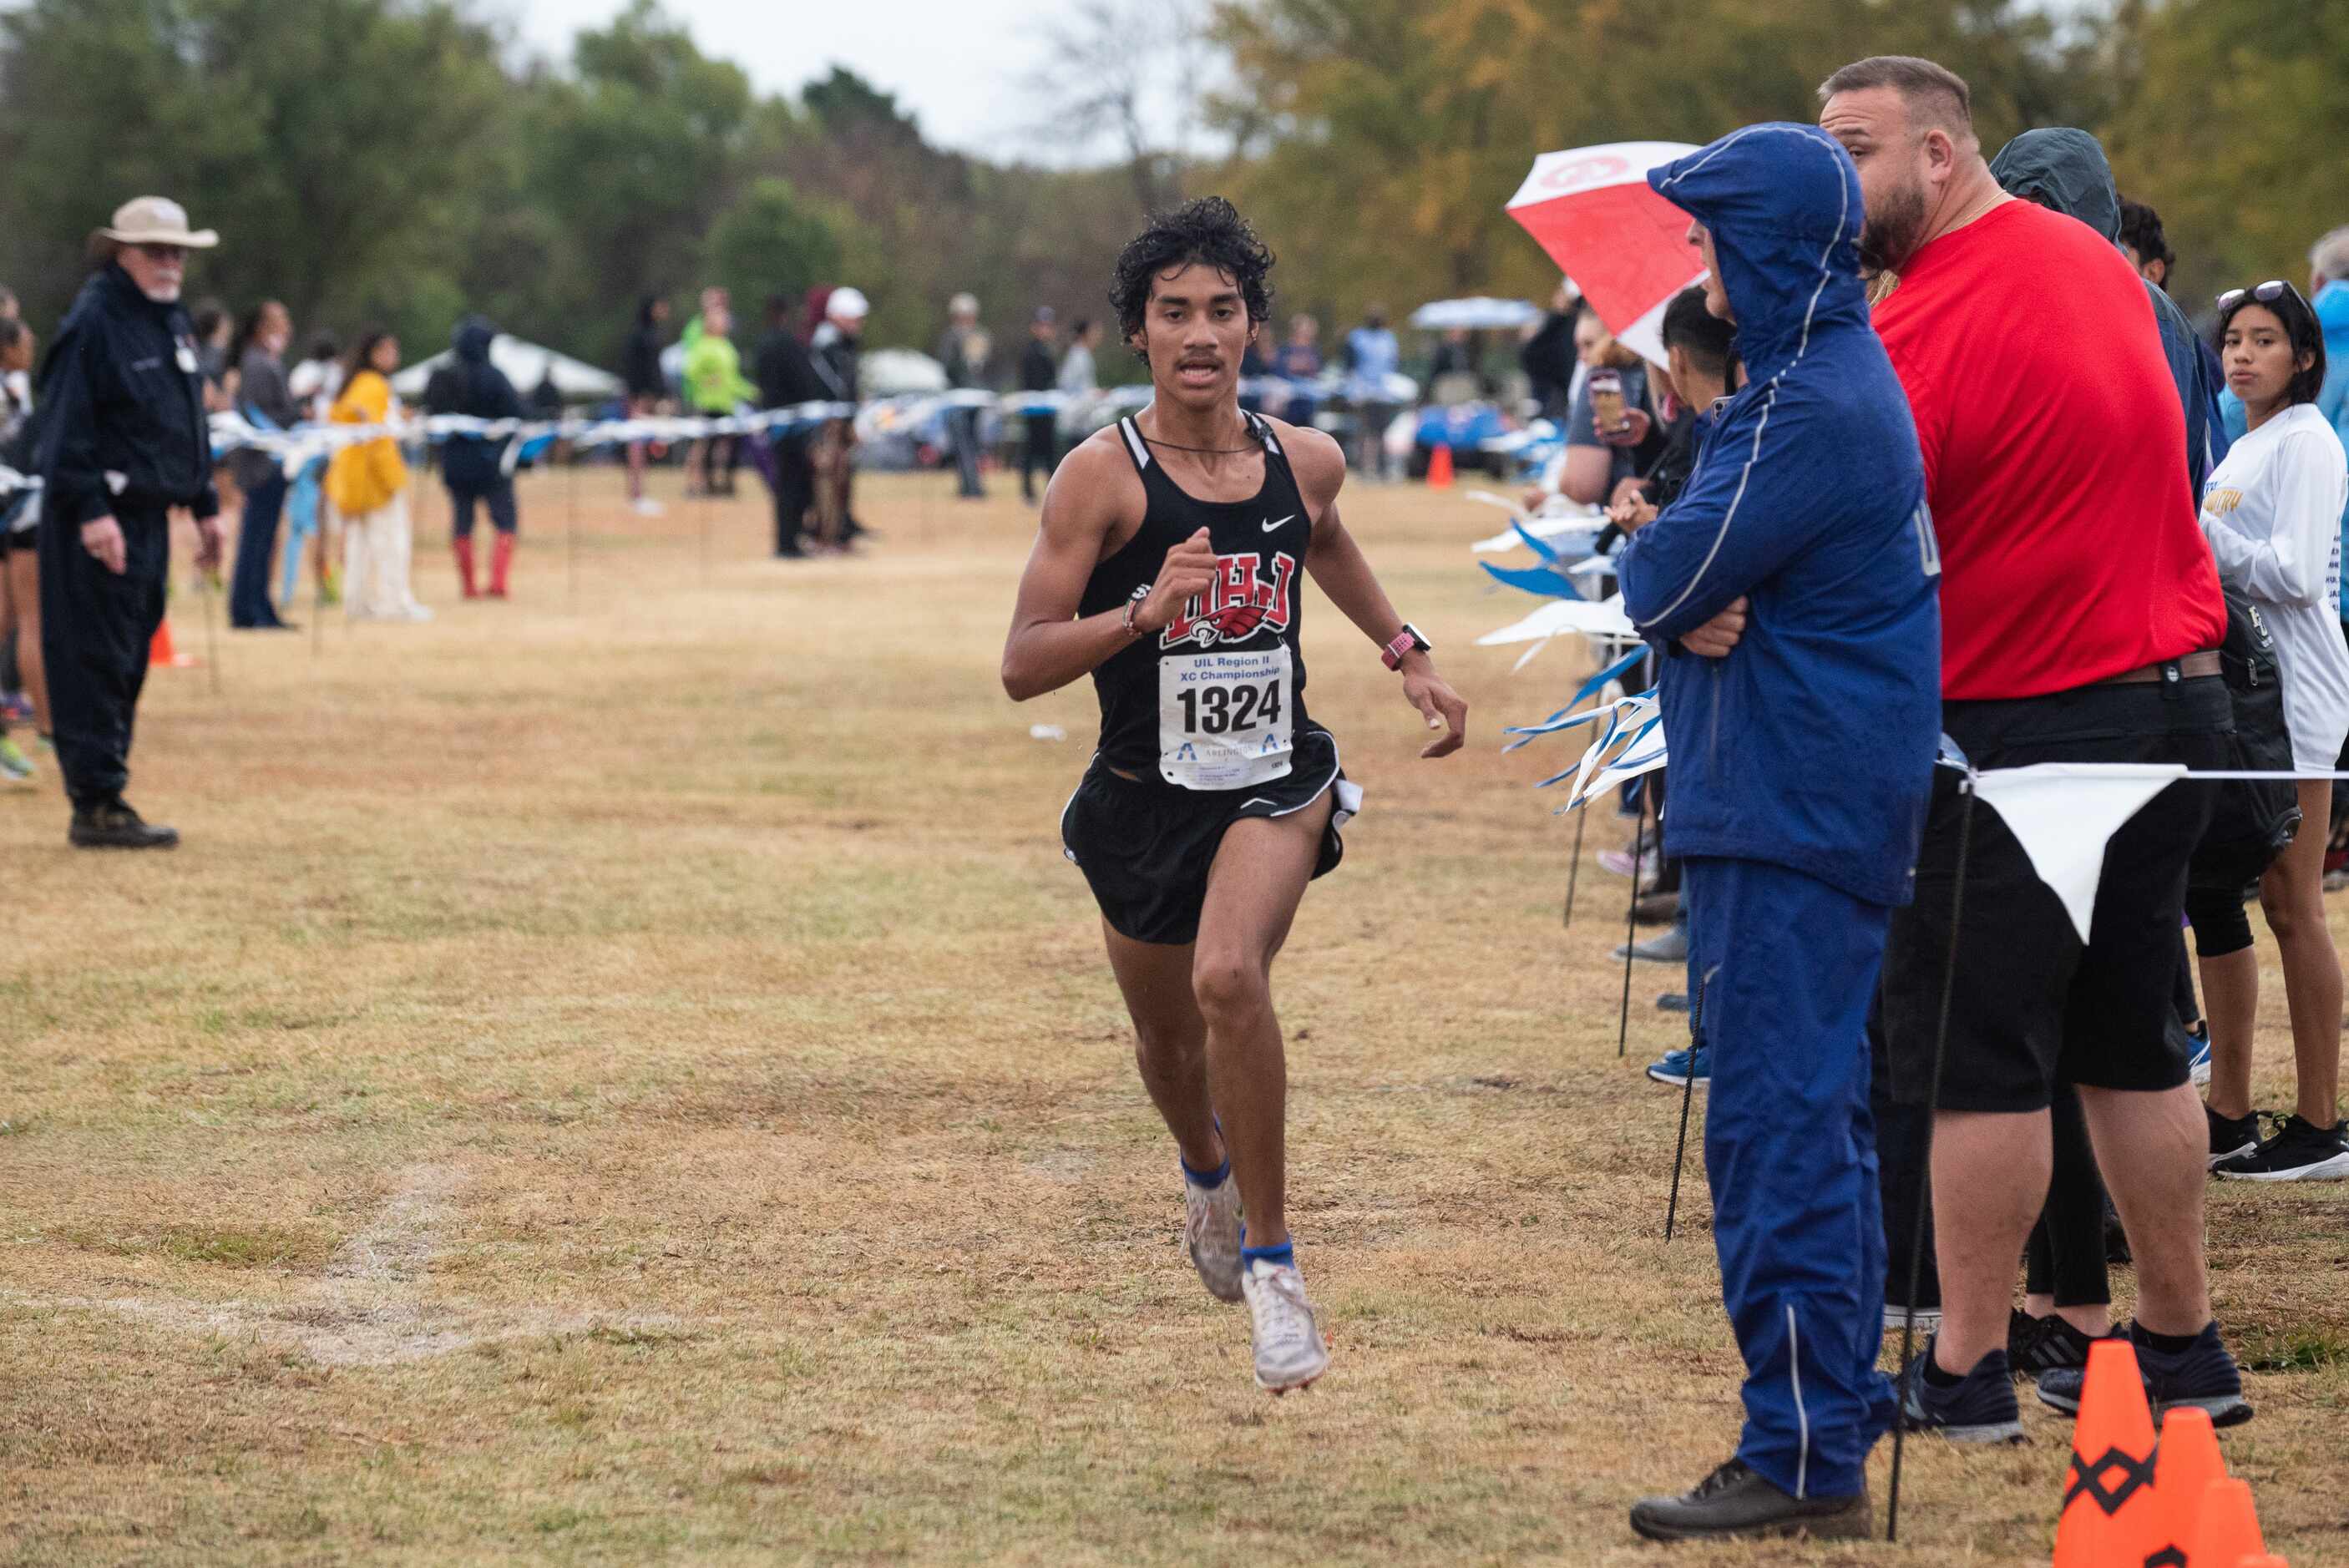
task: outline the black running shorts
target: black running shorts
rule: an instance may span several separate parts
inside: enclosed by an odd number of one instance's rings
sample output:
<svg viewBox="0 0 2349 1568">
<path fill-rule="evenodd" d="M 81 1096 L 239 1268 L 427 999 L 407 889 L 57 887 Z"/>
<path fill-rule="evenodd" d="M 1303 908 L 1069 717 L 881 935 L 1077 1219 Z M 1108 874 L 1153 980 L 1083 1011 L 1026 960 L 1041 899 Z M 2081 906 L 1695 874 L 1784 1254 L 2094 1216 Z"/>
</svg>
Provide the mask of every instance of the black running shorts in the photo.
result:
<svg viewBox="0 0 2349 1568">
<path fill-rule="evenodd" d="M 1303 810 L 1333 789 L 1342 797 L 1325 830 L 1314 878 L 1336 869 L 1343 855 L 1340 830 L 1348 816 L 1345 799 L 1360 799 L 1342 775 L 1336 741 L 1328 732 L 1315 727 L 1298 735 L 1290 773 L 1278 780 L 1249 789 L 1213 792 L 1187 790 L 1154 777 L 1128 780 L 1095 758 L 1063 810 L 1061 827 L 1064 853 L 1081 868 L 1108 923 L 1122 935 L 1143 943 L 1181 945 L 1195 942 L 1213 861 L 1227 827 L 1243 818 L 1279 818 Z"/>
<path fill-rule="evenodd" d="M 2083 945 L 2060 900 L 2037 876 L 2019 842 L 1990 805 L 1974 806 L 1940 1107 L 1956 1111 L 2021 1112 L 2047 1109 L 2057 1081 L 2124 1090 L 2163 1090 L 2188 1082 L 2188 1065 L 2169 1029 L 2188 863 L 2211 815 L 2213 786 L 2187 782 L 2166 788 L 2113 835 L 2106 851 L 2088 944 Z M 2220 676 L 2177 683 L 2098 685 L 2029 699 L 1944 703 L 1944 728 L 1978 770 L 2052 762 L 2180 763 L 2196 769 L 2227 768 L 2232 709 Z M 1905 1103 L 1927 1102 L 1949 958 L 1956 854 L 1963 800 L 1953 769 L 1939 769 L 1917 872 L 1915 902 L 1893 915 L 1882 989 L 1894 1096 Z"/>
</svg>

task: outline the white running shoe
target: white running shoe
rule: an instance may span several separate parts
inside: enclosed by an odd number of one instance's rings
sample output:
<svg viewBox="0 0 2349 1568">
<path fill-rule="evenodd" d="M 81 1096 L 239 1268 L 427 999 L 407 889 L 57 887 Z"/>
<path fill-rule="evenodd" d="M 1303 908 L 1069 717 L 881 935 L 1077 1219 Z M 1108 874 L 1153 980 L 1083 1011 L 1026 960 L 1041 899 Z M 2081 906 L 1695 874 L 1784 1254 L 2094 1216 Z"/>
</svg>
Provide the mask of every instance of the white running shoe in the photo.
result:
<svg viewBox="0 0 2349 1568">
<path fill-rule="evenodd" d="M 650 497 L 642 497 L 632 502 L 632 509 L 637 515 L 645 517 L 657 517 L 664 515 L 666 510 L 663 504 Z"/>
<path fill-rule="evenodd" d="M 1331 1356 L 1319 1330 L 1315 1311 L 1307 1299 L 1300 1273 L 1295 1266 L 1276 1265 L 1259 1258 L 1251 1262 L 1240 1279 L 1251 1316 L 1256 1381 L 1259 1387 L 1277 1395 L 1308 1387 L 1327 1370 Z"/>
<path fill-rule="evenodd" d="M 1213 1189 L 1203 1188 L 1185 1178 L 1185 1241 L 1187 1253 L 1202 1281 L 1214 1297 L 1226 1302 L 1241 1301 L 1241 1212 L 1236 1180 L 1227 1172 L 1224 1181 Z"/>
</svg>

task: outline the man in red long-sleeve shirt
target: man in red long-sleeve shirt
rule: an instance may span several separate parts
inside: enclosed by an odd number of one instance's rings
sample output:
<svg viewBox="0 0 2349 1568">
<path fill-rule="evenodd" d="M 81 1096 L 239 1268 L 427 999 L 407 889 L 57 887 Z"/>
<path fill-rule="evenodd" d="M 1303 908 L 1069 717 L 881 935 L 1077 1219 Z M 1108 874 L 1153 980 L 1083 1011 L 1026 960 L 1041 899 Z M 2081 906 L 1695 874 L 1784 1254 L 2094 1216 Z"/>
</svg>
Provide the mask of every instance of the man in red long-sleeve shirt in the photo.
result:
<svg viewBox="0 0 2349 1568">
<path fill-rule="evenodd" d="M 1821 125 L 1851 152 L 1861 175 L 1870 259 L 1899 280 L 1874 319 L 1911 404 L 1942 561 L 1943 728 L 1977 769 L 2064 761 L 2224 767 L 2231 716 L 2215 651 L 2225 636 L 2224 603 L 2186 479 L 2184 423 L 2141 283 L 2118 250 L 2082 222 L 2006 196 L 1982 159 L 1964 82 L 1930 61 L 1888 56 L 1847 66 L 1824 84 Z M 1903 1419 L 1961 1440 L 2013 1440 L 2022 1435 L 2004 1347 L 2016 1261 L 2049 1186 L 2049 1099 L 2057 1081 L 2078 1085 L 2098 1157 L 2134 1247 L 2140 1291 L 2132 1334 L 2158 1407 L 2199 1406 L 2222 1426 L 2249 1418 L 2238 1372 L 2211 1320 L 2201 1238 L 2205 1130 L 2182 1057 L 2165 1033 L 2188 860 L 2211 810 L 2207 785 L 2167 789 L 2113 836 L 2087 944 L 1994 810 L 1975 813 L 1932 1157 L 1935 1229 L 1944 1315 L 1941 1329 L 1902 1381 Z M 1883 993 L 1895 1097 L 1927 1100 L 1948 955 L 1961 797 L 1943 769 L 1918 865 L 1916 903 L 1894 916 Z M 2076 1410 L 2080 1373 L 2049 1372 L 2041 1398 Z"/>
</svg>

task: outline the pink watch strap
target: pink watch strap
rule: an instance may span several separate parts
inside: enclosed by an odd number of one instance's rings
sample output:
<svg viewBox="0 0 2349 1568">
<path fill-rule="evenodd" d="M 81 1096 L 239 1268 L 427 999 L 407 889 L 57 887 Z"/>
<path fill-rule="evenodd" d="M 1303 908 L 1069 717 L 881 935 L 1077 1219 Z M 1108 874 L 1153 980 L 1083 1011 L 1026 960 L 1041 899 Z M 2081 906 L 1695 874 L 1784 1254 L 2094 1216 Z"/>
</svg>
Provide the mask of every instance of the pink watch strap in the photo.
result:
<svg viewBox="0 0 2349 1568">
<path fill-rule="evenodd" d="M 1382 649 L 1381 656 L 1383 664 L 1391 670 L 1399 670 L 1402 658 L 1419 645 L 1418 638 L 1407 625 L 1394 639 Z"/>
</svg>

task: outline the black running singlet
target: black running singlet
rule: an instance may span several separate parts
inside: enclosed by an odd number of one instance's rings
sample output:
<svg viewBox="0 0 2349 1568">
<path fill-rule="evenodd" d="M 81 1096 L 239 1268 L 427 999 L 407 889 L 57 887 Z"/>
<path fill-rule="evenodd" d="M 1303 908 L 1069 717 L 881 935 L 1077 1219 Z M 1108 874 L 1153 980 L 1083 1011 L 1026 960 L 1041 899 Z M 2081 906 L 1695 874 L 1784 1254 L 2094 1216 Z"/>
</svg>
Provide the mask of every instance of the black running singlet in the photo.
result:
<svg viewBox="0 0 2349 1568">
<path fill-rule="evenodd" d="M 1145 520 L 1133 539 L 1092 571 L 1081 603 L 1081 616 L 1116 610 L 1155 581 L 1168 550 L 1206 527 L 1221 571 L 1212 589 L 1191 599 L 1164 631 L 1138 638 L 1092 672 L 1102 709 L 1101 758 L 1112 768 L 1198 791 L 1248 788 L 1288 775 L 1298 737 L 1311 728 L 1302 705 L 1307 676 L 1299 642 L 1311 521 L 1286 455 L 1267 420 L 1244 412 L 1249 432 L 1264 448 L 1264 481 L 1255 499 L 1234 502 L 1206 502 L 1185 492 L 1170 479 L 1131 418 L 1120 420 L 1119 432 L 1146 492 Z"/>
</svg>

